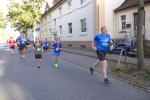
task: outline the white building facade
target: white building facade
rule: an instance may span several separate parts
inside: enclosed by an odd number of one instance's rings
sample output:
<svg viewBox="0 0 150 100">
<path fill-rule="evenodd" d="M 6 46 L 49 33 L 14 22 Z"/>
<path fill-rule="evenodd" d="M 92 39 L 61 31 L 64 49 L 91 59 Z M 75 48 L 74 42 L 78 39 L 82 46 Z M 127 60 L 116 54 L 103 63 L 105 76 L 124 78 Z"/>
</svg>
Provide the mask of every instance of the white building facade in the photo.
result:
<svg viewBox="0 0 150 100">
<path fill-rule="evenodd" d="M 62 41 L 64 46 L 68 46 L 78 48 L 82 47 L 85 48 L 90 48 L 90 43 L 93 39 L 94 35 L 94 16 L 95 18 L 94 12 L 95 2 L 92 0 L 61 0 L 51 8 L 44 14 L 42 15 L 40 27 L 42 38 L 50 37 L 49 38 L 52 42 L 57 34 L 57 37 L 61 38 L 61 42 Z"/>
<path fill-rule="evenodd" d="M 102 26 L 107 26 L 108 28 L 109 33 L 114 37 L 115 32 L 114 27 L 115 27 L 114 22 L 115 17 L 114 10 L 125 0 L 116 0 L 115 2 L 111 0 L 54 0 L 54 5 L 47 11 L 42 15 L 40 25 L 40 31 L 41 37 L 42 39 L 47 38 L 49 38 L 52 42 L 54 39 L 54 37 L 60 37 L 62 42 L 64 46 L 68 47 L 80 48 L 84 48 L 91 49 L 91 41 L 93 41 L 93 37 L 98 33 L 99 33 Z"/>
</svg>

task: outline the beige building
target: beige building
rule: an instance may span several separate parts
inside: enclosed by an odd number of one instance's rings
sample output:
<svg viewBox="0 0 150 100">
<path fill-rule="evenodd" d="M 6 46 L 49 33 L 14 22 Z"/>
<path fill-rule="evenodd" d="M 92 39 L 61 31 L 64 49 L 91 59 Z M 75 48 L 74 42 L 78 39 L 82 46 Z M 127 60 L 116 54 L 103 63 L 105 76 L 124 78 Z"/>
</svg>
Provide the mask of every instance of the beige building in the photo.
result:
<svg viewBox="0 0 150 100">
<path fill-rule="evenodd" d="M 120 38 L 124 35 L 125 31 L 126 32 L 130 33 L 130 35 L 132 38 L 133 39 L 135 38 L 136 40 L 137 29 L 138 13 L 138 9 L 137 4 L 138 6 L 138 0 L 126 0 L 116 9 L 115 10 L 115 19 L 114 24 L 115 22 L 115 29 L 114 27 L 115 33 L 115 37 Z M 143 24 L 143 31 L 144 37 L 145 43 L 144 41 L 145 47 L 145 52 L 146 54 L 150 54 L 150 50 L 149 52 L 150 46 L 150 0 L 144 0 L 145 6 L 145 20 Z"/>
<path fill-rule="evenodd" d="M 96 0 L 96 14 L 97 12 L 96 17 L 97 17 L 95 21 L 95 24 L 97 24 L 97 31 L 101 32 L 100 31 L 100 28 L 105 25 L 106 26 L 107 26 L 109 32 L 112 36 L 113 37 L 115 38 L 115 29 L 114 31 L 115 23 L 114 25 L 115 15 L 114 10 L 124 2 L 126 0 L 114 0 L 116 1 L 112 0 Z"/>
</svg>

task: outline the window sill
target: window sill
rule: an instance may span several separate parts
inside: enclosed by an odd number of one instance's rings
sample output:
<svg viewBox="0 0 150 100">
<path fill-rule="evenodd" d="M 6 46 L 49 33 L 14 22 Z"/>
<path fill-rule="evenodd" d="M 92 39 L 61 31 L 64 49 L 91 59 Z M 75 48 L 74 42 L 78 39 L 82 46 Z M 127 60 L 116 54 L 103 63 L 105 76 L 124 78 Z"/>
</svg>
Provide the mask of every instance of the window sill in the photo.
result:
<svg viewBox="0 0 150 100">
<path fill-rule="evenodd" d="M 74 37 L 72 36 L 74 35 L 70 34 L 66 37 Z"/>
<path fill-rule="evenodd" d="M 87 36 L 88 35 L 87 32 L 83 32 L 78 35 L 80 36 Z"/>
<path fill-rule="evenodd" d="M 126 33 L 126 30 L 122 30 L 118 32 L 120 33 L 123 34 L 121 33 Z"/>
</svg>

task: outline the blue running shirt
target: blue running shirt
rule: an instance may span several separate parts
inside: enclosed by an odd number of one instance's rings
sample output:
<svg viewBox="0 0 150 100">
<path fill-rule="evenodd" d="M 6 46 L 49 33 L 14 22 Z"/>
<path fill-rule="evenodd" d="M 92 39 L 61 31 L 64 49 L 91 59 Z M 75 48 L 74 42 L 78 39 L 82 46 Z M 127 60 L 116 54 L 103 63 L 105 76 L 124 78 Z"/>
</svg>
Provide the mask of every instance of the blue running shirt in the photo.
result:
<svg viewBox="0 0 150 100">
<path fill-rule="evenodd" d="M 54 52 L 59 52 L 61 51 L 56 49 L 58 48 L 58 49 L 62 48 L 62 44 L 60 43 L 55 43 L 53 44 L 54 50 Z"/>
<path fill-rule="evenodd" d="M 24 36 L 19 36 L 17 39 L 18 42 L 19 40 L 19 46 L 26 46 L 26 37 Z"/>
<path fill-rule="evenodd" d="M 110 35 L 108 34 L 105 35 L 99 34 L 95 36 L 94 41 L 96 42 L 96 46 L 97 50 L 101 51 L 102 52 L 108 52 L 109 51 L 110 43 L 111 38 L 112 39 Z"/>
<path fill-rule="evenodd" d="M 49 47 L 49 42 L 46 41 L 46 43 L 45 41 L 43 47 Z"/>
</svg>

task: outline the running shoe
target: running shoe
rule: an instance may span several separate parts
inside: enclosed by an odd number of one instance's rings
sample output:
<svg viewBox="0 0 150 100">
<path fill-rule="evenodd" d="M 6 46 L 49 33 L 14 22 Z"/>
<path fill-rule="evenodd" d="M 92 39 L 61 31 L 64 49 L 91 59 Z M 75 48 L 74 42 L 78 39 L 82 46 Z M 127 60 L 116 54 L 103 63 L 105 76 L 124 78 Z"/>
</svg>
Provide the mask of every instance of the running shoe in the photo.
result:
<svg viewBox="0 0 150 100">
<path fill-rule="evenodd" d="M 37 68 L 40 68 L 40 65 L 37 65 Z"/>
<path fill-rule="evenodd" d="M 105 78 L 104 80 L 104 84 L 110 84 L 110 82 L 108 78 Z"/>
<path fill-rule="evenodd" d="M 89 69 L 92 76 L 94 72 L 94 69 L 91 67 Z"/>
<path fill-rule="evenodd" d="M 59 67 L 58 63 L 54 63 L 53 66 L 54 68 L 58 68 Z"/>
</svg>

